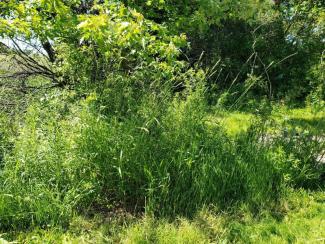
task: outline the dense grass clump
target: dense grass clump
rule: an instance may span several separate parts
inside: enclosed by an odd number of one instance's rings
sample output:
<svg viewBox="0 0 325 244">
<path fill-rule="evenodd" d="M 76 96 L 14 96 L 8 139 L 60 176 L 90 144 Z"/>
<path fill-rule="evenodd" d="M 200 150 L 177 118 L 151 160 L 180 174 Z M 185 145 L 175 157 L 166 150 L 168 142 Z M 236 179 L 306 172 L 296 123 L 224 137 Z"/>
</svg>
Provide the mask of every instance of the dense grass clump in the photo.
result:
<svg viewBox="0 0 325 244">
<path fill-rule="evenodd" d="M 84 100 L 75 99 L 75 95 L 67 93 L 54 94 L 30 106 L 21 125 L 11 151 L 5 154 L 0 177 L 0 207 L 1 229 L 24 228 L 35 225 L 45 227 L 56 225 L 67 226 L 75 212 L 91 213 L 113 211 L 120 208 L 133 213 L 148 213 L 169 218 L 180 216 L 192 217 L 204 207 L 215 209 L 229 209 L 244 204 L 255 212 L 275 206 L 281 198 L 287 186 L 320 185 L 322 172 L 315 162 L 315 157 L 320 149 L 313 141 L 304 144 L 292 134 L 275 133 L 271 137 L 269 130 L 270 124 L 265 116 L 249 117 L 253 121 L 245 124 L 245 130 L 237 133 L 228 133 L 222 122 L 210 120 L 203 87 L 200 83 L 190 85 L 181 93 L 174 95 L 170 92 L 170 87 L 156 89 L 151 86 L 140 89 L 137 83 L 129 83 L 126 87 L 121 84 L 109 84 L 107 88 L 89 93 Z M 123 96 L 128 90 L 128 100 Z"/>
<path fill-rule="evenodd" d="M 196 91 L 184 100 L 176 98 L 172 101 L 163 114 L 156 115 L 153 111 L 161 106 L 153 99 L 124 121 L 119 121 L 114 117 L 91 118 L 88 127 L 83 130 L 80 148 L 97 171 L 102 187 L 101 196 L 105 195 L 121 203 L 143 210 L 144 207 L 157 214 L 168 215 L 175 215 L 180 214 L 191 215 L 204 205 L 216 204 L 222 206 L 239 201 L 248 201 L 257 204 L 261 204 L 271 199 L 276 200 L 281 191 L 282 180 L 268 156 L 267 147 L 259 146 L 258 135 L 248 135 L 238 140 L 231 140 L 220 126 L 209 128 L 205 123 L 206 107 L 200 91 Z"/>
<path fill-rule="evenodd" d="M 203 88 L 199 87 L 187 91 L 186 97 L 177 96 L 173 98 L 156 94 L 142 96 L 132 108 L 121 110 L 128 114 L 123 116 L 115 110 L 105 109 L 103 114 L 98 110 L 96 94 L 91 94 L 84 102 L 68 107 L 59 101 L 65 97 L 58 97 L 30 107 L 15 143 L 12 153 L 7 155 L 3 170 L 1 172 L 0 205 L 1 229 L 27 227 L 34 224 L 44 226 L 60 224 L 66 225 L 75 211 L 113 210 L 118 207 L 134 212 L 148 212 L 160 216 L 191 216 L 204 206 L 231 207 L 243 201 L 254 207 L 275 203 L 279 198 L 283 188 L 282 175 L 270 154 L 267 145 L 260 143 L 261 130 L 252 130 L 236 139 L 230 138 L 221 126 L 208 126 L 205 119 L 207 108 L 203 94 Z M 126 108 L 135 101 L 122 101 Z M 115 98 L 109 94 L 106 101 Z"/>
<path fill-rule="evenodd" d="M 67 203 L 66 198 L 69 194 L 72 189 L 69 179 L 75 175 L 68 172 L 73 170 L 73 166 L 70 170 L 68 165 L 74 165 L 71 161 L 68 154 L 71 153 L 72 146 L 70 142 L 73 138 L 67 138 L 68 134 L 68 129 L 63 133 L 62 124 L 57 121 L 58 117 L 44 117 L 54 115 L 54 113 L 47 110 L 46 113 L 42 113 L 39 107 L 31 107 L 28 111 L 25 120 L 25 124 L 21 127 L 18 138 L 16 139 L 12 153 L 6 155 L 4 166 L 0 176 L 1 181 L 0 194 L 0 202 L 1 228 L 22 227 L 29 226 L 34 223 L 43 226 L 49 225 L 60 222 L 63 223 L 67 220 L 67 216 L 71 209 L 71 202 Z"/>
</svg>

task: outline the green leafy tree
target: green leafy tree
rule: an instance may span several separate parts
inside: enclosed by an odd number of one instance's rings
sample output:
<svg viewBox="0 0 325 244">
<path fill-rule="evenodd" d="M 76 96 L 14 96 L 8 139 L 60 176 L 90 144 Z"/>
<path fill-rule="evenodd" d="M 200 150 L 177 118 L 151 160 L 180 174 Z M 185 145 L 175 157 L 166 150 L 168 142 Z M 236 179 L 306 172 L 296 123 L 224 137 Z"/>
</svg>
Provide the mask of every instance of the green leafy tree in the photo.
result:
<svg viewBox="0 0 325 244">
<path fill-rule="evenodd" d="M 8 77 L 41 75 L 51 80 L 53 86 L 61 86 L 72 85 L 84 82 L 95 82 L 104 79 L 112 70 L 126 75 L 144 67 L 152 65 L 158 69 L 166 69 L 168 73 L 168 67 L 183 66 L 180 62 L 175 62 L 182 46 L 188 44 L 184 35 L 170 35 L 166 28 L 145 18 L 141 13 L 126 7 L 121 3 L 105 2 L 92 2 L 88 4 L 82 1 L 43 0 L 45 1 L 10 1 L 2 2 L 0 6 L 3 14 L 0 20 L 0 36 L 4 39 L 10 40 L 12 53 L 21 69 Z"/>
</svg>

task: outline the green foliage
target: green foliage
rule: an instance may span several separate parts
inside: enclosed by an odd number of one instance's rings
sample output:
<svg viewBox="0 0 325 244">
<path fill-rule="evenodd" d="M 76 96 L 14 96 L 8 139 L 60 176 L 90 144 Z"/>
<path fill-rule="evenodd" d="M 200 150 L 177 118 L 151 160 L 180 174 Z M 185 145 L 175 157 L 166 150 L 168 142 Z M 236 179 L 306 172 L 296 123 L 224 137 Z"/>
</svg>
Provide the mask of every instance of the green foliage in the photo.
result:
<svg viewBox="0 0 325 244">
<path fill-rule="evenodd" d="M 29 228 L 57 228 L 61 231 L 74 227 L 73 218 L 76 214 L 95 215 L 99 212 L 116 214 L 120 210 L 135 214 L 146 214 L 152 216 L 120 233 L 116 240 L 126 242 L 167 242 L 186 243 L 209 242 L 211 236 L 218 241 L 243 242 L 271 240 L 269 236 L 251 236 L 245 233 L 245 221 L 233 221 L 227 225 L 225 219 L 212 221 L 224 227 L 211 232 L 201 226 L 210 226 L 205 218 L 195 217 L 205 207 L 215 214 L 220 210 L 229 212 L 240 211 L 258 216 L 266 210 L 275 211 L 290 187 L 318 188 L 324 184 L 325 168 L 321 161 L 324 153 L 323 117 L 315 114 L 323 108 L 324 91 L 323 34 L 323 3 L 316 1 L 285 1 L 277 7 L 266 1 L 251 0 L 247 1 L 174 0 L 156 1 L 74 1 L 57 0 L 24 1 L 9 0 L 0 3 L 0 37 L 12 41 L 16 49 L 9 47 L 1 48 L 6 59 L 20 63 L 27 73 L 9 87 L 7 78 L 1 78 L 0 85 L 4 87 L 2 100 L 13 99 L 23 105 L 14 123 L 14 113 L 7 108 L 7 115 L 0 117 L 0 231 L 23 230 Z M 310 118 L 291 117 L 284 122 L 277 121 L 271 99 L 304 99 L 307 95 L 315 116 Z M 24 43 L 39 42 L 43 51 L 20 50 L 17 39 Z M 237 109 L 242 107 L 254 111 L 254 115 L 226 114 L 225 108 Z M 27 98 L 24 94 L 28 86 L 47 88 Z M 40 67 L 45 78 L 29 77 L 29 69 L 37 74 Z M 211 115 L 211 104 L 216 103 L 218 119 Z M 6 73 L 8 64 L 1 68 L 1 75 Z M 188 222 L 185 217 L 194 217 L 195 223 Z M 288 241 L 295 240 L 289 232 Z M 270 217 L 271 229 L 275 218 Z M 175 225 L 166 220 L 179 221 Z M 167 218 L 160 222 L 154 218 Z M 119 226 L 112 231 L 120 232 Z"/>
<path fill-rule="evenodd" d="M 284 167 L 284 171 L 287 182 L 291 185 L 295 187 L 307 187 L 316 188 L 324 184 L 325 167 L 321 160 L 323 156 L 324 143 L 323 139 L 318 136 L 314 136 L 306 130 L 298 134 L 295 130 L 293 130 L 286 133 L 293 133 L 290 135 L 287 134 L 285 139 L 281 139 L 279 143 L 280 145 L 277 150 L 279 158 L 279 163 Z"/>
<path fill-rule="evenodd" d="M 232 88 L 231 95 L 238 98 L 242 94 L 241 85 L 252 75 L 259 77 L 267 84 L 266 89 L 254 88 L 253 96 L 266 95 L 277 98 L 286 98 L 288 102 L 294 100 L 295 102 L 303 100 L 311 91 L 315 90 L 315 80 L 311 79 L 309 73 L 319 61 L 323 50 L 324 15 L 324 6 L 321 1 L 284 1 L 277 7 L 270 3 L 273 1 L 212 1 L 200 0 L 187 2 L 189 1 L 125 1 L 128 6 L 135 7 L 149 19 L 167 25 L 173 33 L 186 33 L 191 46 L 190 50 L 185 50 L 186 56 L 193 64 L 199 59 L 203 66 L 209 69 L 213 68 L 208 81 L 211 87 L 211 97 L 216 93 L 220 94 L 220 88 Z M 217 92 L 213 88 L 216 84 L 218 88 Z M 217 67 L 213 67 L 216 63 L 220 63 Z"/>
</svg>

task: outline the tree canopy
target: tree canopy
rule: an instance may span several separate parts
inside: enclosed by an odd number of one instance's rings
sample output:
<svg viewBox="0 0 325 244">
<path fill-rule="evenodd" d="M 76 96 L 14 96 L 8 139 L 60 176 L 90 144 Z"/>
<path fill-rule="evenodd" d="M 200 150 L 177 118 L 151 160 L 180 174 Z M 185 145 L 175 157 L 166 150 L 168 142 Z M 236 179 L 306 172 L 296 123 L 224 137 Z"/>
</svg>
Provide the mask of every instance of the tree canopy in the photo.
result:
<svg viewBox="0 0 325 244">
<path fill-rule="evenodd" d="M 2 77 L 6 78 L 18 76 L 25 77 L 40 75 L 52 80 L 52 86 L 73 86 L 84 82 L 93 83 L 105 80 L 105 77 L 113 72 L 129 74 L 151 66 L 170 78 L 173 71 L 199 64 L 203 68 L 212 72 L 206 82 L 212 95 L 225 89 L 234 95 L 238 91 L 244 92 L 248 86 L 259 95 L 266 95 L 270 98 L 292 98 L 296 100 L 303 99 L 316 90 L 323 94 L 323 89 L 324 23 L 324 3 L 320 1 L 274 1 L 260 0 L 238 1 L 185 0 L 137 1 L 132 0 L 116 1 L 87 0 L 81 1 L 48 0 L 30 1 L 7 0 L 1 2 L 0 36 L 11 43 L 4 55 L 14 59 L 21 68 Z M 39 59 L 35 55 L 44 57 Z"/>
</svg>

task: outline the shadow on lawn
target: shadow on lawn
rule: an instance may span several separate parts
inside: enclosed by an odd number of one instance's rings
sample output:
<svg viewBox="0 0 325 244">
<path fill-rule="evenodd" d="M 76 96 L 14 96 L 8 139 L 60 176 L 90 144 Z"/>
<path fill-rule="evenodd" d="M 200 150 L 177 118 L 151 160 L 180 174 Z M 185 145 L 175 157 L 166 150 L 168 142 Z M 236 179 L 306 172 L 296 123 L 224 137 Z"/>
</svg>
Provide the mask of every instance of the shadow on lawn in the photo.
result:
<svg viewBox="0 0 325 244">
<path fill-rule="evenodd" d="M 313 118 L 309 119 L 303 118 L 293 118 L 286 122 L 289 124 L 294 127 L 302 128 L 303 129 L 307 129 L 314 133 L 321 134 L 325 133 L 325 118 L 321 117 L 322 118 Z"/>
</svg>

